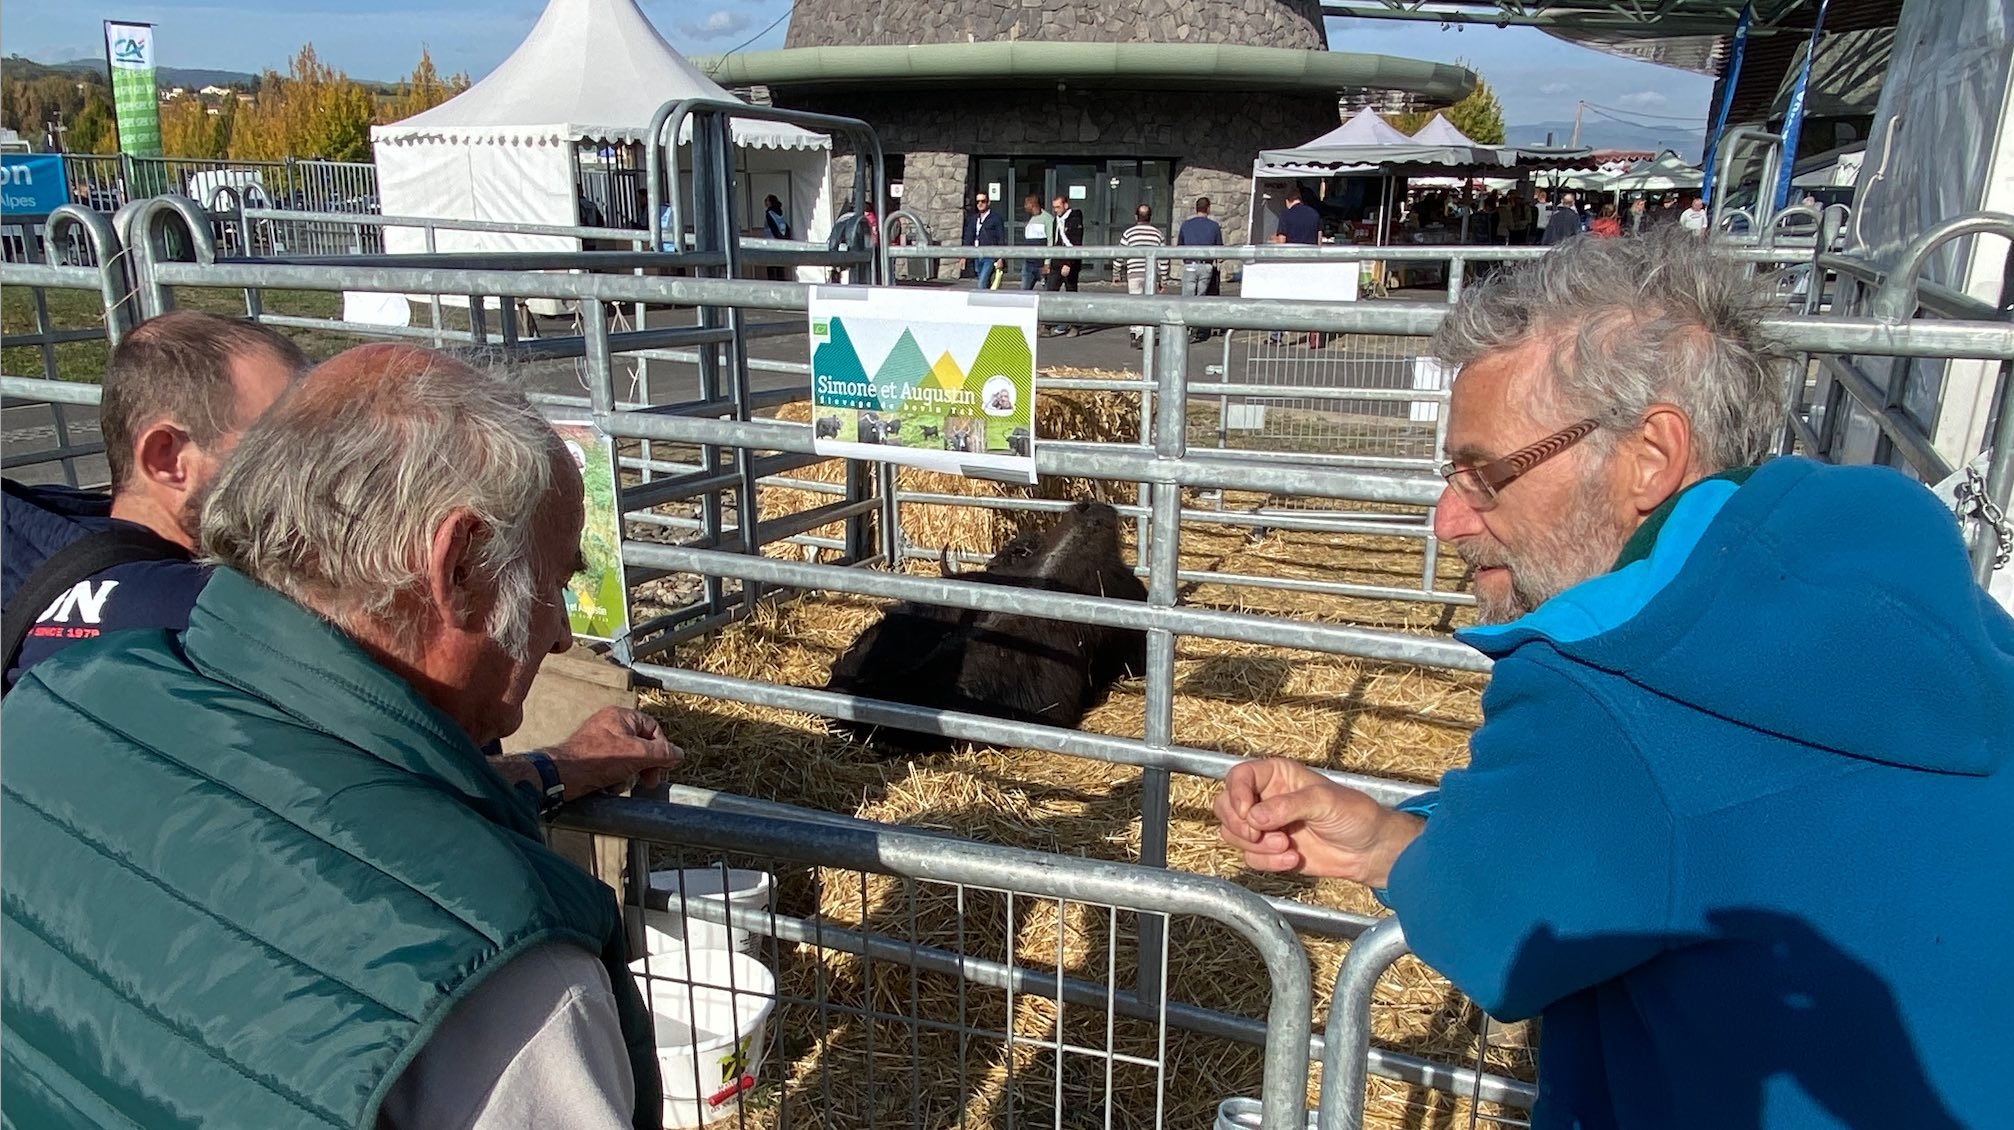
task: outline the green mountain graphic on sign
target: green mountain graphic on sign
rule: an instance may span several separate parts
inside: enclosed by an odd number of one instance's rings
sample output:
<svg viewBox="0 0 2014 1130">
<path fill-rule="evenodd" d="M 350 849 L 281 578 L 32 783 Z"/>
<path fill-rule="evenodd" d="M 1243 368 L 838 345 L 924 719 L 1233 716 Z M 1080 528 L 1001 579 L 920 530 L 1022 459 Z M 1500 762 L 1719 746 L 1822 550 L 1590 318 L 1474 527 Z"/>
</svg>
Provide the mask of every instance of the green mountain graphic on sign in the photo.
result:
<svg viewBox="0 0 2014 1130">
<path fill-rule="evenodd" d="M 1019 327 L 1001 325 L 990 328 L 966 378 L 965 387 L 976 394 L 987 379 L 997 375 L 1004 375 L 1016 383 L 1017 392 L 1025 392 L 1032 377 L 1032 353 L 1025 335 Z"/>
<path fill-rule="evenodd" d="M 868 384 L 869 378 L 840 317 L 832 317 L 829 322 L 829 339 L 815 348 L 812 355 L 814 382 L 827 381 L 844 384 Z M 816 398 L 820 405 L 834 407 L 879 410 L 881 406 L 877 396 L 860 397 L 820 393 Z"/>
<path fill-rule="evenodd" d="M 909 330 L 905 329 L 877 371 L 875 380 L 882 385 L 893 385 L 897 388 L 922 385 L 929 376 L 931 371 L 927 358 Z"/>
<path fill-rule="evenodd" d="M 1016 326 L 998 325 L 991 327 L 966 377 L 964 386 L 978 402 L 987 381 L 995 377 L 1006 377 L 1014 389 L 1013 416 L 985 415 L 985 450 L 996 452 L 1008 448 L 1007 436 L 1014 428 L 1025 426 L 1032 418 L 1032 386 L 1033 360 L 1031 347 L 1024 331 Z"/>
</svg>

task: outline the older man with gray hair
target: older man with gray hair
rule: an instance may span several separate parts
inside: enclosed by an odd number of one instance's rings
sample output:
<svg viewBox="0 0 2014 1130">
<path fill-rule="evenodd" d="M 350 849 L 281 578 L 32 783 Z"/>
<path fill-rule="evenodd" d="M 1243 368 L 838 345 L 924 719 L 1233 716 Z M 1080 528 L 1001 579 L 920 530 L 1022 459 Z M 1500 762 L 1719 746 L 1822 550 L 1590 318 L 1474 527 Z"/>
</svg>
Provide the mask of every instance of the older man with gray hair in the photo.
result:
<svg viewBox="0 0 2014 1130">
<path fill-rule="evenodd" d="M 1445 775 L 1439 791 L 1389 809 L 1292 761 L 1252 761 L 1234 767 L 1215 805 L 1224 836 L 1254 869 L 1343 877 L 1381 890 L 1415 951 L 1496 1017 L 1544 1017 L 1536 1127 L 1957 1127 L 2005 1122 L 2001 1081 L 2014 1054 L 2014 979 L 2006 973 L 2014 868 L 2014 622 L 1973 580 L 1957 526 L 1928 490 L 1891 470 L 1769 457 L 1782 424 L 1786 368 L 1760 331 L 1761 295 L 1744 268 L 1676 227 L 1630 241 L 1576 240 L 1468 291 L 1438 332 L 1433 351 L 1461 367 L 1452 389 L 1436 534 L 1471 566 L 1482 625 L 1457 636 L 1496 660 L 1466 768 Z"/>
<path fill-rule="evenodd" d="M 579 564 L 582 482 L 563 445 L 522 395 L 436 352 L 378 344 L 327 361 L 246 433 L 203 514 L 201 546 L 221 566 L 196 602 L 186 630 L 113 633 L 36 664 L 9 697 L 4 783 L 5 1119 L 16 1126 L 656 1127 L 660 1089 L 649 1020 L 627 971 L 620 914 L 610 892 L 542 845 L 535 804 L 486 764 L 480 747 L 515 730 L 540 659 L 571 644 L 562 589 Z"/>
</svg>

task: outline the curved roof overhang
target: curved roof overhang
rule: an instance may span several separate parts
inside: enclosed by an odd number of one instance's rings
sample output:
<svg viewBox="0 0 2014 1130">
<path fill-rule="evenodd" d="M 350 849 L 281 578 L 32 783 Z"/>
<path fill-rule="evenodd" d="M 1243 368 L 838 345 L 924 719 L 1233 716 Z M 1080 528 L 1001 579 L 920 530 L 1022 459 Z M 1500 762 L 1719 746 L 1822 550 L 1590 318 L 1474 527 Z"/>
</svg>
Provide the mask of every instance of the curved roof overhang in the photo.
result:
<svg viewBox="0 0 2014 1130">
<path fill-rule="evenodd" d="M 1455 65 L 1384 55 L 1215 44 L 997 41 L 979 43 L 795 48 L 724 56 L 692 56 L 690 61 L 724 87 L 771 86 L 798 92 L 888 91 L 927 88 L 1033 89 L 1061 85 L 1080 88 L 1167 90 L 1223 90 L 1334 95 L 1343 89 L 1365 87 L 1403 91 L 1437 102 L 1456 102 L 1477 83 L 1473 72 Z"/>
</svg>

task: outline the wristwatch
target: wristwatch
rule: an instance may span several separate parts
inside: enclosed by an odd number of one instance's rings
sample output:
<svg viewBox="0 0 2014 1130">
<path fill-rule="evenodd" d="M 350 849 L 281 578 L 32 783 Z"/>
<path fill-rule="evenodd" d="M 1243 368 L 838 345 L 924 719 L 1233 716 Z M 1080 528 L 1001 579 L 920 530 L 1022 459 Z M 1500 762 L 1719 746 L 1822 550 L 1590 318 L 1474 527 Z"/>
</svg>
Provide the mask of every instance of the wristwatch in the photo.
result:
<svg viewBox="0 0 2014 1130">
<path fill-rule="evenodd" d="M 541 818 L 547 816 L 565 802 L 565 789 L 557 769 L 549 756 L 541 750 L 533 750 L 526 754 L 527 759 L 533 766 L 539 777 L 537 812 Z"/>
</svg>

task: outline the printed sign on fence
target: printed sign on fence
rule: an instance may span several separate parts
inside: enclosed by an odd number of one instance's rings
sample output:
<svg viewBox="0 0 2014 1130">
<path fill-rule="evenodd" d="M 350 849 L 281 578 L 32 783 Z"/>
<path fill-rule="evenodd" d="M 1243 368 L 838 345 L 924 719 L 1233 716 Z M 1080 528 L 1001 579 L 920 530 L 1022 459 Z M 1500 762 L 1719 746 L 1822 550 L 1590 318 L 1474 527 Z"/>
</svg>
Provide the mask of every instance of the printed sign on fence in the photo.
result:
<svg viewBox="0 0 2014 1130">
<path fill-rule="evenodd" d="M 68 200 L 63 157 L 58 154 L 11 154 L 0 155 L 0 213 L 10 217 L 44 216 Z"/>
<path fill-rule="evenodd" d="M 813 286 L 809 306 L 815 448 L 820 454 L 887 461 L 956 474 L 1034 483 L 1034 396 L 1036 296 L 1018 292 L 934 291 L 886 288 Z"/>
<path fill-rule="evenodd" d="M 617 498 L 617 478 L 614 451 L 610 439 L 589 422 L 555 422 L 554 427 L 579 468 L 585 490 L 585 518 L 580 547 L 585 569 L 570 578 L 564 597 L 572 631 L 578 637 L 612 641 L 627 635 L 630 626 L 626 584 L 620 555 L 621 521 Z"/>
</svg>

